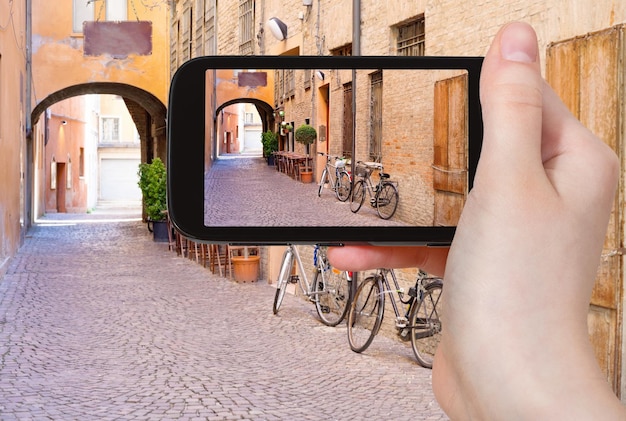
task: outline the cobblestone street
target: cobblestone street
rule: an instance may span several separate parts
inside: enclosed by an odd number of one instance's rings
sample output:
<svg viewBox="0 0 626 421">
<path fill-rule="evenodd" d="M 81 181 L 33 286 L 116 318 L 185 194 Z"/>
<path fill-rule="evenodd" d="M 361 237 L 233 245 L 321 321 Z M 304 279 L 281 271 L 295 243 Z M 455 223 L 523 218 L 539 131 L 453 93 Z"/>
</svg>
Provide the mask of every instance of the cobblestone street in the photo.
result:
<svg viewBox="0 0 626 421">
<path fill-rule="evenodd" d="M 436 403 L 431 390 L 431 371 L 418 366 L 408 344 L 380 336 L 362 356 L 349 350 L 345 327 L 329 328 L 318 322 L 313 304 L 288 295 L 277 317 L 271 311 L 275 289 L 265 281 L 243 285 L 217 276 L 193 261 L 178 256 L 163 243 L 154 243 L 141 221 L 107 222 L 111 215 L 88 215 L 51 215 L 33 229 L 0 284 L 0 420 L 178 419 L 245 420 L 434 420 L 447 419 Z"/>
<path fill-rule="evenodd" d="M 226 226 L 315 226 L 407 226 L 396 219 L 384 220 L 378 216 L 376 210 L 370 203 L 370 196 L 366 195 L 365 202 L 357 214 L 350 211 L 350 201 L 340 202 L 332 189 L 326 186 L 318 198 L 318 180 L 305 184 L 277 171 L 262 158 L 223 157 L 215 161 L 205 181 L 205 196 L 209 202 L 205 209 L 205 221 L 207 225 Z M 228 202 L 222 199 L 228 196 Z"/>
</svg>

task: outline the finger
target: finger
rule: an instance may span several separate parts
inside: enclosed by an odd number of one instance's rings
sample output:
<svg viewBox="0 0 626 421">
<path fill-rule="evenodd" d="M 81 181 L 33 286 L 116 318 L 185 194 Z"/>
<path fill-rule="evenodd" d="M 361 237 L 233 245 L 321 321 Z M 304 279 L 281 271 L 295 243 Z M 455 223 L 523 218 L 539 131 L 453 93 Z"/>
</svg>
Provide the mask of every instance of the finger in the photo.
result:
<svg viewBox="0 0 626 421">
<path fill-rule="evenodd" d="M 523 23 L 511 23 L 503 28 L 498 34 L 486 56 L 481 73 L 481 102 L 483 110 L 484 130 L 483 148 L 481 154 L 481 164 L 479 169 L 490 182 L 510 181 L 519 183 L 519 176 L 542 170 L 541 152 L 542 110 L 542 84 L 536 35 L 531 27 Z M 508 182 L 505 187 L 511 186 Z"/>
<path fill-rule="evenodd" d="M 379 268 L 395 268 L 418 267 L 433 275 L 443 276 L 449 248 L 434 248 L 422 246 L 345 246 L 343 247 L 331 247 L 328 251 L 328 258 L 333 266 L 341 270 L 360 271 Z"/>
</svg>

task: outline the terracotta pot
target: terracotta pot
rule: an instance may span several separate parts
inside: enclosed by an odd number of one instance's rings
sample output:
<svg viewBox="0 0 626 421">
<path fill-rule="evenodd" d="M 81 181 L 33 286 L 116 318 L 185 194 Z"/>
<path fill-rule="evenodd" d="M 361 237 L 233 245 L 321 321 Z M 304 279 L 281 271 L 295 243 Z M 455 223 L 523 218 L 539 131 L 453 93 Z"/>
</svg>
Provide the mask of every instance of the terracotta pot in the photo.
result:
<svg viewBox="0 0 626 421">
<path fill-rule="evenodd" d="M 247 258 L 243 256 L 232 256 L 233 276 L 236 282 L 257 282 L 259 274 L 260 256 L 248 256 Z"/>
<path fill-rule="evenodd" d="M 311 183 L 313 179 L 312 171 L 304 171 L 300 173 L 300 179 L 302 183 Z"/>
</svg>

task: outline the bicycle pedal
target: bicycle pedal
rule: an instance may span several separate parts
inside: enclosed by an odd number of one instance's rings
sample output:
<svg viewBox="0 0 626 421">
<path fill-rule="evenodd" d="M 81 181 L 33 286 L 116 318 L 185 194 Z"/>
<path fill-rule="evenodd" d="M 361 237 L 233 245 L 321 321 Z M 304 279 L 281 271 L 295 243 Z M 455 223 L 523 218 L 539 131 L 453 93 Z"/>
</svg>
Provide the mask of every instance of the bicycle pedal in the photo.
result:
<svg viewBox="0 0 626 421">
<path fill-rule="evenodd" d="M 298 283 L 299 279 L 297 275 L 292 275 L 289 279 L 289 283 L 295 284 Z"/>
<path fill-rule="evenodd" d="M 406 328 L 401 328 L 403 329 L 399 330 L 398 334 L 403 341 L 409 341 L 410 339 L 410 333 L 409 335 L 410 329 Z"/>
<path fill-rule="evenodd" d="M 330 307 L 328 306 L 320 306 L 320 311 L 321 309 L 322 313 L 326 314 L 330 313 Z"/>
</svg>

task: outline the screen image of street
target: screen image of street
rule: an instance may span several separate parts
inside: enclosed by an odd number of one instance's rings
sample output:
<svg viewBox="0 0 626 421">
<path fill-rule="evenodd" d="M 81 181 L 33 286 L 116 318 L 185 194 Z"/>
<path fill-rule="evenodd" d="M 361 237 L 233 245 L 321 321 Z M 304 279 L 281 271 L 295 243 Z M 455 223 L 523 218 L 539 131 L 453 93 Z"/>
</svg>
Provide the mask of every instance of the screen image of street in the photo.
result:
<svg viewBox="0 0 626 421">
<path fill-rule="evenodd" d="M 241 226 L 256 227 L 301 227 L 408 226 L 419 227 L 456 226 L 467 194 L 468 103 L 467 96 L 467 72 L 459 70 L 389 69 L 295 69 L 245 70 L 216 69 L 207 71 L 205 134 L 205 225 L 217 227 Z"/>
</svg>

